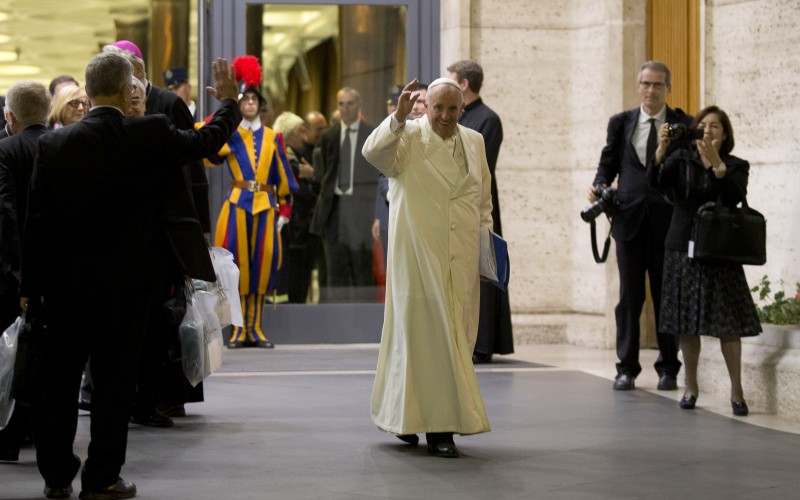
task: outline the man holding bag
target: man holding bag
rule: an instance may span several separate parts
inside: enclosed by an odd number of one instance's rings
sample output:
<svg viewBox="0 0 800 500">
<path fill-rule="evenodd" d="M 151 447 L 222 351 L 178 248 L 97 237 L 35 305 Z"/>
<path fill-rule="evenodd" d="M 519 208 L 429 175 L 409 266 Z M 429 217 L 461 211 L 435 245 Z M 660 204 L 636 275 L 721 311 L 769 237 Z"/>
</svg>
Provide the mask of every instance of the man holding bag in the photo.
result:
<svg viewBox="0 0 800 500">
<path fill-rule="evenodd" d="M 47 314 L 48 326 L 39 342 L 42 359 L 40 369 L 45 385 L 33 408 L 38 467 L 45 480 L 45 495 L 49 498 L 68 498 L 72 490 L 71 483 L 80 468 L 80 459 L 72 452 L 77 423 L 77 394 L 84 365 L 91 354 L 94 385 L 90 446 L 81 477 L 81 499 L 118 499 L 135 497 L 136 485 L 118 477 L 126 455 L 127 431 L 137 365 L 159 258 L 155 237 L 160 206 L 170 194 L 165 180 L 171 170 L 214 153 L 229 139 L 241 117 L 235 99 L 239 93 L 226 61 L 220 58 L 213 64 L 216 86 L 207 88 L 223 105 L 203 130 L 179 131 L 162 115 L 125 119 L 124 114 L 132 98 L 132 65 L 117 53 L 98 53 L 86 68 L 86 90 L 94 106 L 83 121 L 41 138 L 30 186 L 28 219 L 23 240 L 21 307 Z"/>
</svg>

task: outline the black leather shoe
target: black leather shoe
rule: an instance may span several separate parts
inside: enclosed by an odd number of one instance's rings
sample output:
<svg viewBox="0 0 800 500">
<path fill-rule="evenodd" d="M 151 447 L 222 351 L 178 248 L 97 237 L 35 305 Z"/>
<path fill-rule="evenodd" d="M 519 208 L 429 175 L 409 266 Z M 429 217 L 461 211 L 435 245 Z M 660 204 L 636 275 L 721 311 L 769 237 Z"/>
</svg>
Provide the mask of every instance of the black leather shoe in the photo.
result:
<svg viewBox="0 0 800 500">
<path fill-rule="evenodd" d="M 174 426 L 174 421 L 169 417 L 160 413 L 156 409 L 152 412 L 145 415 L 135 415 L 131 417 L 131 422 L 141 425 L 153 427 L 160 427 L 165 428 Z"/>
<path fill-rule="evenodd" d="M 84 500 L 117 500 L 133 498 L 136 494 L 136 487 L 134 483 L 119 478 L 114 484 L 105 488 L 95 489 L 83 489 L 79 495 L 79 499 Z"/>
<path fill-rule="evenodd" d="M 740 401 L 732 401 L 731 403 L 734 416 L 747 416 L 749 412 L 749 408 L 744 400 Z"/>
<path fill-rule="evenodd" d="M 427 450 L 430 455 L 443 458 L 458 458 L 460 454 L 458 449 L 454 443 L 450 442 L 429 442 L 427 445 Z"/>
<path fill-rule="evenodd" d="M 91 412 L 91 402 L 87 400 L 83 399 L 79 399 L 78 403 L 78 407 L 79 409 L 84 411 Z"/>
<path fill-rule="evenodd" d="M 428 453 L 434 456 L 445 458 L 457 458 L 460 453 L 453 441 L 453 433 L 426 433 L 427 449 Z"/>
<path fill-rule="evenodd" d="M 627 373 L 622 373 L 618 374 L 614 382 L 613 387 L 614 390 L 631 390 L 635 389 L 635 377 Z"/>
<path fill-rule="evenodd" d="M 177 417 L 186 417 L 186 412 L 185 407 L 182 403 L 177 405 L 164 405 L 157 408 L 160 413 L 168 417 L 174 418 Z"/>
<path fill-rule="evenodd" d="M 255 341 L 255 346 L 261 348 L 270 348 L 270 349 L 275 347 L 273 343 L 267 339 L 266 341 L 262 341 L 258 340 Z"/>
<path fill-rule="evenodd" d="M 55 488 L 46 485 L 44 489 L 44 495 L 48 498 L 69 498 L 73 490 L 71 485 L 64 487 L 59 487 Z"/>
<path fill-rule="evenodd" d="M 697 396 L 695 395 L 691 395 L 685 393 L 679 402 L 680 408 L 685 409 L 694 409 L 696 404 Z"/>
<path fill-rule="evenodd" d="M 677 385 L 676 377 L 666 374 L 661 374 L 658 382 L 657 389 L 661 391 L 672 390 L 677 390 L 678 386 Z"/>
<path fill-rule="evenodd" d="M 419 436 L 416 434 L 406 434 L 404 435 L 397 435 L 397 436 L 400 440 L 413 446 L 417 446 L 419 442 Z"/>
<path fill-rule="evenodd" d="M 486 364 L 492 362 L 492 354 L 485 354 L 477 352 L 474 352 L 472 358 L 473 364 Z"/>
</svg>

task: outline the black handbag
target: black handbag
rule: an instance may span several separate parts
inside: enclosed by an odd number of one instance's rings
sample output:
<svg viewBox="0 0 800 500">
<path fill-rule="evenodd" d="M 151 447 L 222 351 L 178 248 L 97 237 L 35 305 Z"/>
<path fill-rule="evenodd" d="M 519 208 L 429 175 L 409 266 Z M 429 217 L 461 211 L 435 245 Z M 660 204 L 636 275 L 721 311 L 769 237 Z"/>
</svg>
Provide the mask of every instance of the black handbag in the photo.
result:
<svg viewBox="0 0 800 500">
<path fill-rule="evenodd" d="M 763 265 L 766 261 L 766 220 L 762 214 L 748 206 L 744 196 L 740 207 L 724 207 L 720 201 L 706 203 L 698 209 L 694 219 L 687 256 L 703 264 L 722 264 Z"/>
</svg>

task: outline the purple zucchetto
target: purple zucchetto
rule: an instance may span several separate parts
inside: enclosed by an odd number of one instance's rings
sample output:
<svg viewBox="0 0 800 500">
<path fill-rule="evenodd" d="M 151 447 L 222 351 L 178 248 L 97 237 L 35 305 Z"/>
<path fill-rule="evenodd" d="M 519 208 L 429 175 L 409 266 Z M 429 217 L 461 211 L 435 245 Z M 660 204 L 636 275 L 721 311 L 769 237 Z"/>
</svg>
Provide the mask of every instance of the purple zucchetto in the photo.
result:
<svg viewBox="0 0 800 500">
<path fill-rule="evenodd" d="M 132 42 L 128 40 L 120 40 L 113 43 L 112 45 L 121 49 L 126 50 L 132 53 L 141 59 L 143 58 L 142 54 L 140 50 L 137 45 Z"/>
</svg>

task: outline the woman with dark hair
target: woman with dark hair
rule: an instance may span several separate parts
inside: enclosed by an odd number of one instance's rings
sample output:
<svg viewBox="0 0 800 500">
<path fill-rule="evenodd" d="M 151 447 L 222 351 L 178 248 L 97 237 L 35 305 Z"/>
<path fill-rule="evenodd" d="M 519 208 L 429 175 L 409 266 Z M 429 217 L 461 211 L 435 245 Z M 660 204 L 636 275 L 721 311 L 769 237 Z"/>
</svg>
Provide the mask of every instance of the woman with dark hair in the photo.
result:
<svg viewBox="0 0 800 500">
<path fill-rule="evenodd" d="M 710 106 L 699 112 L 690 127 L 703 130 L 703 137 L 663 158 L 671 139 L 667 123 L 660 128 L 658 139 L 658 147 L 648 175 L 649 180 L 670 197 L 674 210 L 666 240 L 659 331 L 663 333 L 678 335 L 685 366 L 685 392 L 679 404 L 682 409 L 693 409 L 699 394 L 697 371 L 702 335 L 718 338 L 731 382 L 731 402 L 734 415 L 745 416 L 749 411 L 743 395 L 741 380 L 741 337 L 759 335 L 761 328 L 747 282 L 741 265 L 716 265 L 702 264 L 689 258 L 687 254 L 693 220 L 698 209 L 710 200 L 731 207 L 736 206 L 746 194 L 750 163 L 730 154 L 734 145 L 733 129 L 727 114 L 716 106 Z"/>
</svg>

